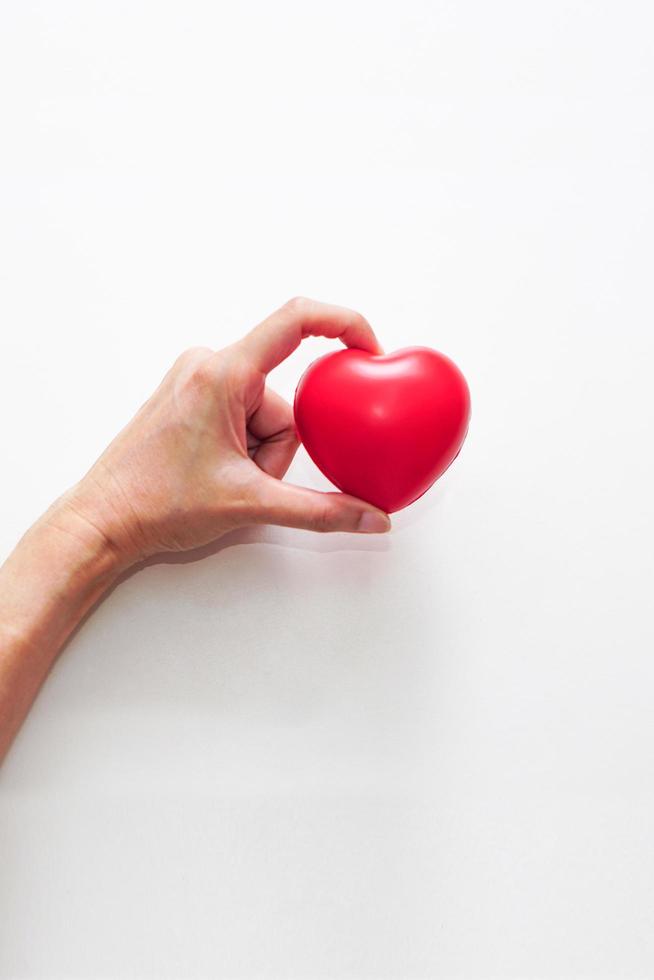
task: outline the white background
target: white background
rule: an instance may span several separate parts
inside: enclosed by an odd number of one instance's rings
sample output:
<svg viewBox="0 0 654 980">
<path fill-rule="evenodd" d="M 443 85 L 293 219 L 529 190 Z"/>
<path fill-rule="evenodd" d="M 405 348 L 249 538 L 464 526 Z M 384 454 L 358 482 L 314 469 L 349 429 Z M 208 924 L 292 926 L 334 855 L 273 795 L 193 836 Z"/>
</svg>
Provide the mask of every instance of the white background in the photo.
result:
<svg viewBox="0 0 654 980">
<path fill-rule="evenodd" d="M 68 644 L 0 775 L 0 976 L 9 977 L 197 978 L 650 977 L 654 974 L 654 632 L 652 624 L 652 356 L 654 11 L 649 3 L 16 3 L 0 6 L 0 387 L 3 556 L 51 500 L 79 478 L 186 346 L 227 344 L 295 293 L 356 307 L 370 319 L 387 349 L 426 343 L 450 354 L 469 377 L 474 417 L 463 455 L 432 492 L 396 518 L 391 536 L 376 540 L 269 529 L 239 532 L 203 562 L 154 564 L 119 586 Z M 314 339 L 272 377 L 289 399 L 303 368 L 330 345 Z M 289 478 L 320 488 L 328 486 L 301 450 Z"/>
</svg>

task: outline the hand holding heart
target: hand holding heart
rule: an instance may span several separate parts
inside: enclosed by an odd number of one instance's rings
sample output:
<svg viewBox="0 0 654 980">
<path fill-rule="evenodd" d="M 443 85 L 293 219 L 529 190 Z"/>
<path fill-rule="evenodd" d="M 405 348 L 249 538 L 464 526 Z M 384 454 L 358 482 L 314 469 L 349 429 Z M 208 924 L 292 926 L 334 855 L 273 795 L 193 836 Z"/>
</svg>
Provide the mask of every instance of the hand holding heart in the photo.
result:
<svg viewBox="0 0 654 980">
<path fill-rule="evenodd" d="M 468 410 L 467 388 L 456 367 L 436 352 L 415 348 L 385 357 L 367 320 L 350 310 L 297 299 L 284 306 L 239 341 L 219 351 L 194 347 L 179 357 L 156 390 L 88 472 L 29 529 L 0 570 L 0 759 L 62 646 L 83 617 L 126 569 L 155 552 L 188 550 L 209 544 L 229 529 L 259 522 L 323 531 L 384 532 L 391 526 L 386 511 L 400 508 L 422 493 L 453 459 L 464 437 Z M 311 334 L 341 340 L 349 349 L 320 359 L 304 374 L 295 399 L 297 430 L 292 407 L 266 386 L 267 374 Z M 298 429 L 317 464 L 344 492 L 320 493 L 282 481 L 298 445 Z"/>
<path fill-rule="evenodd" d="M 234 343 L 218 351 L 194 347 L 180 356 L 152 396 L 106 450 L 85 477 L 53 505 L 45 518 L 97 547 L 97 536 L 122 568 L 156 552 L 190 550 L 208 544 L 228 530 L 249 524 L 270 523 L 322 531 L 384 532 L 391 526 L 386 512 L 400 508 L 422 493 L 453 459 L 465 433 L 468 400 L 465 383 L 453 364 L 434 352 L 416 349 L 384 356 L 370 325 L 354 311 L 296 298 Z M 291 406 L 266 385 L 266 375 L 312 334 L 339 340 L 351 349 L 325 357 L 310 368 L 299 386 L 296 401 L 297 430 Z M 298 430 L 319 466 L 343 492 L 322 493 L 282 481 L 298 446 Z"/>
<path fill-rule="evenodd" d="M 346 493 L 322 493 L 282 481 L 297 449 L 298 440 L 291 406 L 266 385 L 267 374 L 297 348 L 305 336 L 320 335 L 375 354 L 381 351 L 368 321 L 353 311 L 298 298 L 283 306 L 238 341 L 220 350 L 192 347 L 179 357 L 152 396 L 113 441 L 85 477 L 53 505 L 45 519 L 84 540 L 95 550 L 99 536 L 104 551 L 115 556 L 117 566 L 126 567 L 156 552 L 188 550 L 208 544 L 232 528 L 267 523 L 323 531 L 384 532 L 391 526 L 387 515 L 373 505 Z"/>
</svg>

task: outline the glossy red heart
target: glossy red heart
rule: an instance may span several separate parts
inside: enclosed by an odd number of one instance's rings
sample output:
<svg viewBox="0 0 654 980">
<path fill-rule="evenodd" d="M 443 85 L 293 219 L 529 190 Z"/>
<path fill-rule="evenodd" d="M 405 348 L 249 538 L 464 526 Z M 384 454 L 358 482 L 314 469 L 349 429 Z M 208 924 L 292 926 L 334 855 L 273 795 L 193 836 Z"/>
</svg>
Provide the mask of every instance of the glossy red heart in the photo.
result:
<svg viewBox="0 0 654 980">
<path fill-rule="evenodd" d="M 463 375 L 449 358 L 427 347 L 409 347 L 387 355 L 375 355 L 359 349 L 346 349 L 325 355 L 312 363 L 302 376 L 295 392 L 294 411 L 298 434 L 308 453 L 325 476 L 341 490 L 366 500 L 389 513 L 402 509 L 426 492 L 457 456 L 467 433 L 470 411 L 469 390 Z"/>
</svg>

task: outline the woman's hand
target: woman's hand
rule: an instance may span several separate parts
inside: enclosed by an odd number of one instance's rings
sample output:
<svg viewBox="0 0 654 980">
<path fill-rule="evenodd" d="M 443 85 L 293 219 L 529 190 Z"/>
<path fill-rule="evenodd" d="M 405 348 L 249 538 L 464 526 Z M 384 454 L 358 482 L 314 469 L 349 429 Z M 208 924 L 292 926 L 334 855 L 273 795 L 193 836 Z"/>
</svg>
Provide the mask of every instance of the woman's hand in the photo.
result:
<svg viewBox="0 0 654 980">
<path fill-rule="evenodd" d="M 28 530 L 0 570 L 0 761 L 60 649 L 75 627 L 126 568 L 157 552 L 189 549 L 209 543 L 231 528 L 258 523 L 272 523 L 322 531 L 386 531 L 391 526 L 387 515 L 361 500 L 337 492 L 320 493 L 281 482 L 298 446 L 291 407 L 265 385 L 267 373 L 291 353 L 306 335 L 323 335 L 376 353 L 381 351 L 369 324 L 357 313 L 307 300 L 292 300 L 239 341 L 219 351 L 195 349 L 182 354 L 152 396 L 81 481 L 66 493 Z"/>
<path fill-rule="evenodd" d="M 102 537 L 123 568 L 157 552 L 180 551 L 208 544 L 229 529 L 250 524 L 270 523 L 320 531 L 382 532 L 390 528 L 389 516 L 365 502 L 338 492 L 321 493 L 281 482 L 298 447 L 291 406 L 266 385 L 266 375 L 297 348 L 304 336 L 317 335 L 338 339 L 347 345 L 382 352 L 371 327 L 362 316 L 350 310 L 296 297 L 252 330 L 242 339 L 216 352 L 198 347 L 182 353 L 149 400 L 110 445 L 86 476 L 53 506 L 44 519 L 81 536 Z"/>
</svg>

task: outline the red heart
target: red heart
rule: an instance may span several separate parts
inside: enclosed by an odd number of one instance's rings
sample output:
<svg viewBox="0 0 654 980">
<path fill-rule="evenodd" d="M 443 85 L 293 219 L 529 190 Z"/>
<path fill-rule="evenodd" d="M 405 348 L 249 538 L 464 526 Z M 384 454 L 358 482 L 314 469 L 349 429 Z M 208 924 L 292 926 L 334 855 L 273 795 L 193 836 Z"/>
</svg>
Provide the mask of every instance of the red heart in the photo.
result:
<svg viewBox="0 0 654 980">
<path fill-rule="evenodd" d="M 341 490 L 366 500 L 389 513 L 404 508 L 426 492 L 457 456 L 467 433 L 470 411 L 470 395 L 465 379 L 454 363 L 442 354 L 425 347 L 409 347 L 387 355 L 378 355 L 352 348 L 325 355 L 312 363 L 302 376 L 295 392 L 294 411 L 298 434 L 308 453 L 325 476 Z"/>
</svg>

